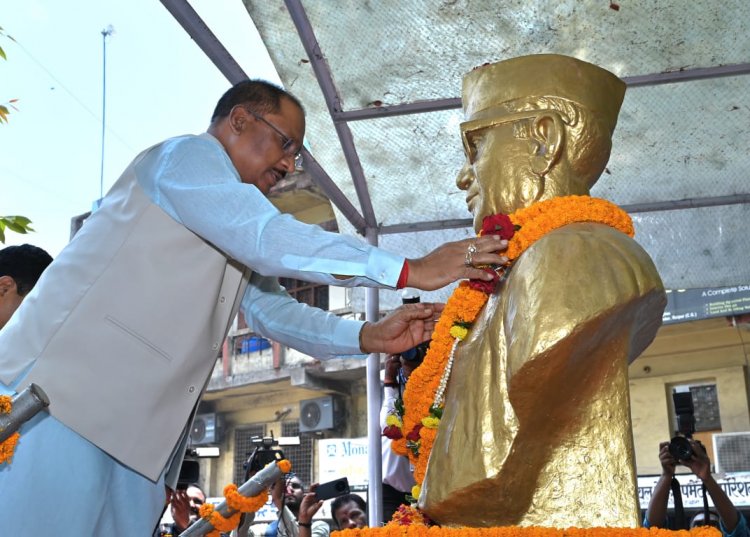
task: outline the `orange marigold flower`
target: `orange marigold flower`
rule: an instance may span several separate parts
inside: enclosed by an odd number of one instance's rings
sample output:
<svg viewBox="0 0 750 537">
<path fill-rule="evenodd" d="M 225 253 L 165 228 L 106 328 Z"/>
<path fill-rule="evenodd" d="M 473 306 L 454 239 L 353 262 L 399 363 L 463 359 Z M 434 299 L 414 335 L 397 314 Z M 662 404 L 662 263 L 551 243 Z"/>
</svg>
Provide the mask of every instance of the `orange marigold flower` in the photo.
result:
<svg viewBox="0 0 750 537">
<path fill-rule="evenodd" d="M 17 432 L 14 432 L 11 436 L 7 438 L 4 442 L 0 443 L 0 464 L 6 463 L 10 464 L 10 462 L 14 453 L 16 445 L 21 435 Z"/>
<path fill-rule="evenodd" d="M 289 460 L 283 459 L 279 461 L 278 460 L 277 464 L 282 473 L 286 474 L 290 472 L 292 467 L 291 463 Z"/>
<path fill-rule="evenodd" d="M 7 395 L 0 395 L 0 413 L 9 413 L 12 409 L 12 400 L 11 396 Z"/>
</svg>

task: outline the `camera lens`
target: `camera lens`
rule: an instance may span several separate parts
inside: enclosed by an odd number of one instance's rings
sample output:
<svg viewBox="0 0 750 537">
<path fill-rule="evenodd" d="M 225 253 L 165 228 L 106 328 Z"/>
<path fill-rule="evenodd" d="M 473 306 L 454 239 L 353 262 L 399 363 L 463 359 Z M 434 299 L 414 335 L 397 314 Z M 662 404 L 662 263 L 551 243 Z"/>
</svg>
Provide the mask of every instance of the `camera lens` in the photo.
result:
<svg viewBox="0 0 750 537">
<path fill-rule="evenodd" d="M 693 454 L 692 448 L 688 439 L 684 437 L 678 436 L 671 439 L 668 449 L 671 455 L 677 460 L 689 460 Z"/>
</svg>

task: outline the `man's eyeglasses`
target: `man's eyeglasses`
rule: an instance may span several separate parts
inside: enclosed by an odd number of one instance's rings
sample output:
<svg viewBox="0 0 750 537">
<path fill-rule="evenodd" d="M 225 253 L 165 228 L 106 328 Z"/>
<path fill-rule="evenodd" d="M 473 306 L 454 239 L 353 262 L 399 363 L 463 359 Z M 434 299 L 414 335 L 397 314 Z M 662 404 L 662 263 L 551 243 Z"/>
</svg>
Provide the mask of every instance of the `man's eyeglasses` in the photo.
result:
<svg viewBox="0 0 750 537">
<path fill-rule="evenodd" d="M 259 120 L 265 124 L 278 134 L 281 140 L 281 149 L 286 155 L 294 157 L 294 165 L 296 170 L 302 170 L 303 164 L 303 157 L 299 151 L 295 152 L 294 149 L 294 140 L 285 135 L 279 128 L 269 121 L 249 108 L 245 108 L 245 110 L 258 120 Z"/>
<path fill-rule="evenodd" d="M 520 120 L 533 118 L 540 114 L 540 110 L 532 110 L 496 116 L 464 122 L 460 124 L 461 135 L 465 153 L 468 159 L 469 163 L 474 164 L 477 153 L 477 138 L 479 134 L 489 129 L 503 124 L 510 123 Z"/>
</svg>

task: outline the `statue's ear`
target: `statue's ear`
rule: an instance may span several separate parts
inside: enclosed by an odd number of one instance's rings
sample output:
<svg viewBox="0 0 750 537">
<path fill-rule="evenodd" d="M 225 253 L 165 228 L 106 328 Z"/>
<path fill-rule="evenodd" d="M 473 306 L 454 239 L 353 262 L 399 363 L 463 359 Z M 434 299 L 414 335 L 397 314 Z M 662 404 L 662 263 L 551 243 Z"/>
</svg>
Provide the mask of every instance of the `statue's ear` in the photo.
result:
<svg viewBox="0 0 750 537">
<path fill-rule="evenodd" d="M 561 116 L 555 111 L 547 110 L 542 112 L 533 120 L 532 131 L 531 135 L 536 149 L 535 154 L 531 156 L 532 171 L 537 175 L 542 176 L 546 175 L 559 159 L 562 153 L 562 148 L 565 141 L 565 128 Z"/>
</svg>

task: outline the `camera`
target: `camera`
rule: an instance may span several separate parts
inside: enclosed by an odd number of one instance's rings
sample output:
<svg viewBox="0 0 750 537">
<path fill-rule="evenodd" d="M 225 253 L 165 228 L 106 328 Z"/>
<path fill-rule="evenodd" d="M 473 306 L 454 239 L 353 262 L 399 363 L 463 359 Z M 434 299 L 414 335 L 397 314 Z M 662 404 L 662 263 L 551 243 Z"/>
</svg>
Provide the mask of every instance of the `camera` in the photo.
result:
<svg viewBox="0 0 750 537">
<path fill-rule="evenodd" d="M 421 363 L 425 356 L 430 345 L 430 341 L 422 342 L 416 346 L 401 353 L 401 356 L 405 361 L 417 364 Z M 405 289 L 402 295 L 402 304 L 420 303 L 420 297 L 418 293 L 411 289 Z"/>
<path fill-rule="evenodd" d="M 677 421 L 677 431 L 674 437 L 670 441 L 668 448 L 671 455 L 677 460 L 689 460 L 694 454 L 690 441 L 695 431 L 695 421 L 693 400 L 691 392 L 673 392 L 672 396 L 674 404 Z"/>
<path fill-rule="evenodd" d="M 200 473 L 200 467 L 197 458 L 197 451 L 193 449 L 187 449 L 185 456 L 181 464 L 180 470 L 176 486 L 176 490 L 186 490 L 189 485 L 199 481 Z"/>
<path fill-rule="evenodd" d="M 350 489 L 347 477 L 345 477 L 329 482 L 320 484 L 315 490 L 315 493 L 317 500 L 325 500 L 330 499 L 347 494 L 350 494 Z"/>
<path fill-rule="evenodd" d="M 249 474 L 258 472 L 271 462 L 275 462 L 284 459 L 284 454 L 278 447 L 272 433 L 271 437 L 253 437 L 251 440 L 255 446 L 254 450 L 250 453 L 249 457 L 243 466 L 246 472 L 247 477 Z"/>
</svg>

